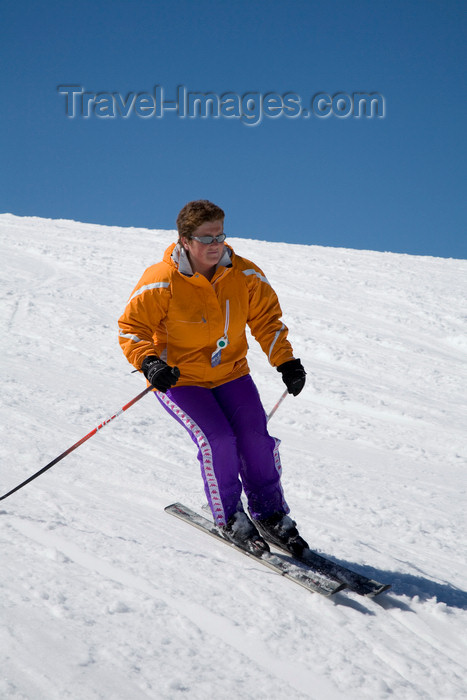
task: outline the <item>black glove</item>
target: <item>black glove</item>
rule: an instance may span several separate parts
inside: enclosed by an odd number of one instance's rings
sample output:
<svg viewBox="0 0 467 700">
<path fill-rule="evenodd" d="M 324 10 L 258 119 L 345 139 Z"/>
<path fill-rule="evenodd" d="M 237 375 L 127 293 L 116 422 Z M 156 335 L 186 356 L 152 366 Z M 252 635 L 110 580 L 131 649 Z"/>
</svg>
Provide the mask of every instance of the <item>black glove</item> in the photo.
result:
<svg viewBox="0 0 467 700">
<path fill-rule="evenodd" d="M 282 374 L 282 378 L 288 389 L 288 393 L 297 396 L 304 387 L 306 379 L 305 380 L 306 374 L 304 368 L 299 359 L 294 359 L 281 364 L 276 369 Z"/>
<path fill-rule="evenodd" d="M 170 387 L 176 384 L 180 376 L 180 372 L 178 367 L 171 367 L 163 360 L 156 356 L 149 356 L 144 358 L 141 368 L 145 376 L 155 389 L 165 393 Z"/>
</svg>

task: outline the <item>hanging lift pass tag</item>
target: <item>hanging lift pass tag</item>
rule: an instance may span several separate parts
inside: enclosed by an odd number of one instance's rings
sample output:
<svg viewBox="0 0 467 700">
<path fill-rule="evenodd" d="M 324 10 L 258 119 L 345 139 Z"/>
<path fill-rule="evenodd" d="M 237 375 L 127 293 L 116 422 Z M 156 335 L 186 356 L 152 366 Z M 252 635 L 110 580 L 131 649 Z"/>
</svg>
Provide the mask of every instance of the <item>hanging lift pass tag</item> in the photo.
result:
<svg viewBox="0 0 467 700">
<path fill-rule="evenodd" d="M 221 359 L 221 354 L 222 350 L 228 345 L 228 340 L 226 336 L 224 336 L 218 340 L 216 344 L 216 350 L 212 353 L 211 360 L 211 366 L 214 367 L 220 363 Z"/>
</svg>

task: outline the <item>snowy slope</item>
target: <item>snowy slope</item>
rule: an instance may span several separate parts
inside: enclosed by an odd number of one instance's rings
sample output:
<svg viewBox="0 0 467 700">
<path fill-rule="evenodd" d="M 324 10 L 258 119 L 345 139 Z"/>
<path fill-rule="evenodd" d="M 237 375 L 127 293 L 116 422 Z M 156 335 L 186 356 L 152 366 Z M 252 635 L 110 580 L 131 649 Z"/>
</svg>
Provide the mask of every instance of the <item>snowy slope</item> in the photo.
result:
<svg viewBox="0 0 467 700">
<path fill-rule="evenodd" d="M 54 468 L 0 504 L 0 697 L 30 700 L 128 700 L 219 697 L 249 699 L 458 699 L 467 696 L 466 407 L 467 311 L 466 296 L 467 262 L 461 261 L 233 239 L 234 250 L 258 263 L 278 292 L 294 347 L 309 373 L 307 387 L 298 398 L 288 397 L 271 421 L 271 432 L 280 438 L 285 490 L 294 518 L 314 547 L 359 571 L 393 583 L 393 593 L 372 602 L 347 592 L 328 600 L 308 592 L 165 514 L 162 506 L 179 499 L 198 510 L 204 501 L 194 448 L 183 430 L 162 411 L 150 394 Z M 2 362 L 0 489 L 2 494 L 50 461 L 141 391 L 146 386 L 121 355 L 116 338 L 116 320 L 143 269 L 159 259 L 175 232 L 115 228 L 7 215 L 0 215 Z M 266 408 L 270 409 L 284 389 L 280 379 L 252 340 L 249 361 Z"/>
</svg>

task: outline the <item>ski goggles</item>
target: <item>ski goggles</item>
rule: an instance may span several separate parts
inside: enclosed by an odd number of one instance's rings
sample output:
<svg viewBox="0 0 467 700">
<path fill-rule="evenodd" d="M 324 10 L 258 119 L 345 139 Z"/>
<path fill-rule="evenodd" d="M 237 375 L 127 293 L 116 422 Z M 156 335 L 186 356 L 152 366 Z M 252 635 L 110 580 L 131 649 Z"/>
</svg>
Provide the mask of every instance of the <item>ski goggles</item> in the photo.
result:
<svg viewBox="0 0 467 700">
<path fill-rule="evenodd" d="M 214 242 L 221 244 L 226 238 L 226 234 L 222 233 L 217 236 L 212 236 L 208 235 L 204 236 L 192 236 L 191 239 L 199 242 L 206 245 L 212 244 Z"/>
</svg>

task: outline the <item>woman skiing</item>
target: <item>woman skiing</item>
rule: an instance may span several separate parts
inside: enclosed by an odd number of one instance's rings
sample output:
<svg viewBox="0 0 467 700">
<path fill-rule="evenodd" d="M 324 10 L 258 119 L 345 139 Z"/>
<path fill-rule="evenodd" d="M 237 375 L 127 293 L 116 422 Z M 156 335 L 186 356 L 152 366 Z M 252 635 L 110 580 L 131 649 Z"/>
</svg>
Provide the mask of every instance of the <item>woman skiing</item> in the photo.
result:
<svg viewBox="0 0 467 700">
<path fill-rule="evenodd" d="M 250 261 L 235 254 L 232 248 L 224 243 L 224 211 L 206 199 L 185 204 L 177 219 L 179 239 L 166 250 L 162 261 L 148 268 L 136 286 L 119 321 L 121 347 L 129 362 L 142 371 L 150 384 L 157 390 L 156 397 L 162 405 L 189 433 L 196 445 L 206 494 L 216 524 L 230 541 L 259 556 L 270 548 L 265 540 L 287 547 L 293 554 L 299 554 L 306 544 L 299 535 L 295 523 L 289 516 L 281 484 L 281 467 L 277 441 L 268 434 L 265 413 L 246 360 L 248 346 L 245 331 L 247 324 L 273 366 L 280 372 L 289 392 L 296 396 L 305 385 L 305 371 L 299 359 L 294 358 L 277 297 L 260 268 Z M 243 486 L 251 519 L 244 512 L 241 499 Z"/>
</svg>

